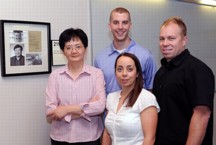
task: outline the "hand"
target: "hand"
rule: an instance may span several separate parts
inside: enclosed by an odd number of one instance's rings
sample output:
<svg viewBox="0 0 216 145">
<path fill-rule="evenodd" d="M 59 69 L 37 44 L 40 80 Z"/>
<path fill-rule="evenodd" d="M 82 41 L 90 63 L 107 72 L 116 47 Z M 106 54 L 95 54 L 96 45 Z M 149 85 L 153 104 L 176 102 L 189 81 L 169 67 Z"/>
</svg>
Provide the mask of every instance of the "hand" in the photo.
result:
<svg viewBox="0 0 216 145">
<path fill-rule="evenodd" d="M 92 97 L 89 102 L 94 102 L 99 100 L 99 97 L 97 96 L 93 97 Z"/>
<path fill-rule="evenodd" d="M 73 114 L 74 115 L 71 115 L 72 120 L 73 119 L 76 119 L 81 118 L 80 115 Z"/>
<path fill-rule="evenodd" d="M 49 120 L 58 120 L 59 121 L 63 119 L 67 114 L 67 106 L 59 106 L 54 110 L 52 111 L 47 114 L 47 118 L 49 118 Z"/>
</svg>

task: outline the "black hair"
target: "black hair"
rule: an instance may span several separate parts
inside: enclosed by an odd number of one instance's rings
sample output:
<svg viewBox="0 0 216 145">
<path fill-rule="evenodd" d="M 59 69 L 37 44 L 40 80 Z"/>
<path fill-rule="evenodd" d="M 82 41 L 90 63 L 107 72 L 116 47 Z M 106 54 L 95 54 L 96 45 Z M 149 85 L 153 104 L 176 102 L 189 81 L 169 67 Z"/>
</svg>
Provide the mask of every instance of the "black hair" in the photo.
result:
<svg viewBox="0 0 216 145">
<path fill-rule="evenodd" d="M 65 43 L 70 41 L 71 39 L 75 39 L 79 38 L 83 44 L 85 49 L 88 47 L 88 38 L 85 32 L 81 29 L 77 28 L 78 29 L 70 28 L 65 30 L 61 33 L 61 34 L 59 38 L 59 45 L 61 50 L 63 51 L 64 49 Z"/>
<path fill-rule="evenodd" d="M 18 48 L 22 48 L 21 49 L 22 52 L 23 48 L 21 45 L 17 44 L 14 46 L 14 50 Z"/>
</svg>

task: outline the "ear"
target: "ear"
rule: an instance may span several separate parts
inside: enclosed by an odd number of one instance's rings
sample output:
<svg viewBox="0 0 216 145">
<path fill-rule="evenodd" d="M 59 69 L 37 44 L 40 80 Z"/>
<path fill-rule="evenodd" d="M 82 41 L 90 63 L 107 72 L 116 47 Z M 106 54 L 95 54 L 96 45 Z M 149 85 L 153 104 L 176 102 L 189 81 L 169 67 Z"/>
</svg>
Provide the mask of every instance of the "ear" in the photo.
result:
<svg viewBox="0 0 216 145">
<path fill-rule="evenodd" d="M 132 26 L 132 22 L 130 22 L 130 26 L 129 29 L 131 32 Z"/>
<path fill-rule="evenodd" d="M 62 53 L 65 57 L 65 52 L 66 51 L 62 50 Z"/>
<path fill-rule="evenodd" d="M 183 46 L 185 47 L 188 41 L 188 37 L 186 36 L 184 36 L 182 42 L 183 40 Z"/>
<path fill-rule="evenodd" d="M 108 28 L 111 32 L 111 26 L 109 25 L 111 25 L 109 21 L 108 26 Z"/>
</svg>

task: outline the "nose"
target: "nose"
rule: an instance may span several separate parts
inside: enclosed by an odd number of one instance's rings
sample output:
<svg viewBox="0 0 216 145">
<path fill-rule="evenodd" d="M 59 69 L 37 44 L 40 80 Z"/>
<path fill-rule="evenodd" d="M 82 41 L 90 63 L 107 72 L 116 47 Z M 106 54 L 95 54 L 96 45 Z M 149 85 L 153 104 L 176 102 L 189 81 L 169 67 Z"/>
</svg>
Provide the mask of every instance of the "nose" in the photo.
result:
<svg viewBox="0 0 216 145">
<path fill-rule="evenodd" d="M 127 75 L 127 71 L 128 70 L 124 69 L 122 75 L 125 76 Z"/>
<path fill-rule="evenodd" d="M 123 24 L 121 23 L 119 23 L 118 28 L 121 29 L 123 28 Z"/>
<path fill-rule="evenodd" d="M 77 52 L 76 48 L 74 47 L 71 48 L 71 53 L 73 53 Z"/>
<path fill-rule="evenodd" d="M 162 42 L 163 47 L 164 46 L 167 46 L 169 44 L 167 39 L 164 39 Z"/>
</svg>

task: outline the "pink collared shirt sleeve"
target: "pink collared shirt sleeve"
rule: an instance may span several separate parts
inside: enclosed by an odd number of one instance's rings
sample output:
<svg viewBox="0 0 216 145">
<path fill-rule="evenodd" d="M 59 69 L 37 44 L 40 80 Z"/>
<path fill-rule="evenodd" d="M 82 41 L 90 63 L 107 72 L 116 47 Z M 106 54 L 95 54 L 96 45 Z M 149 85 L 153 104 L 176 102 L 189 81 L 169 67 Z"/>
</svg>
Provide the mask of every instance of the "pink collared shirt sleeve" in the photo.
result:
<svg viewBox="0 0 216 145">
<path fill-rule="evenodd" d="M 56 108 L 58 104 L 56 93 L 57 94 L 56 90 L 57 92 L 57 90 L 55 86 L 56 86 L 56 75 L 50 75 L 48 81 L 48 83 L 46 89 L 46 114 L 48 114 L 48 113 Z"/>
<path fill-rule="evenodd" d="M 81 103 L 80 106 L 81 108 L 84 112 L 81 116 L 90 121 L 90 118 L 87 116 L 93 116 L 103 113 L 105 108 L 106 99 L 105 88 L 105 84 L 104 77 L 102 71 L 97 71 L 93 72 L 96 73 L 96 82 L 94 88 L 95 95 L 91 97 L 98 97 L 98 99 L 97 101 Z"/>
</svg>

